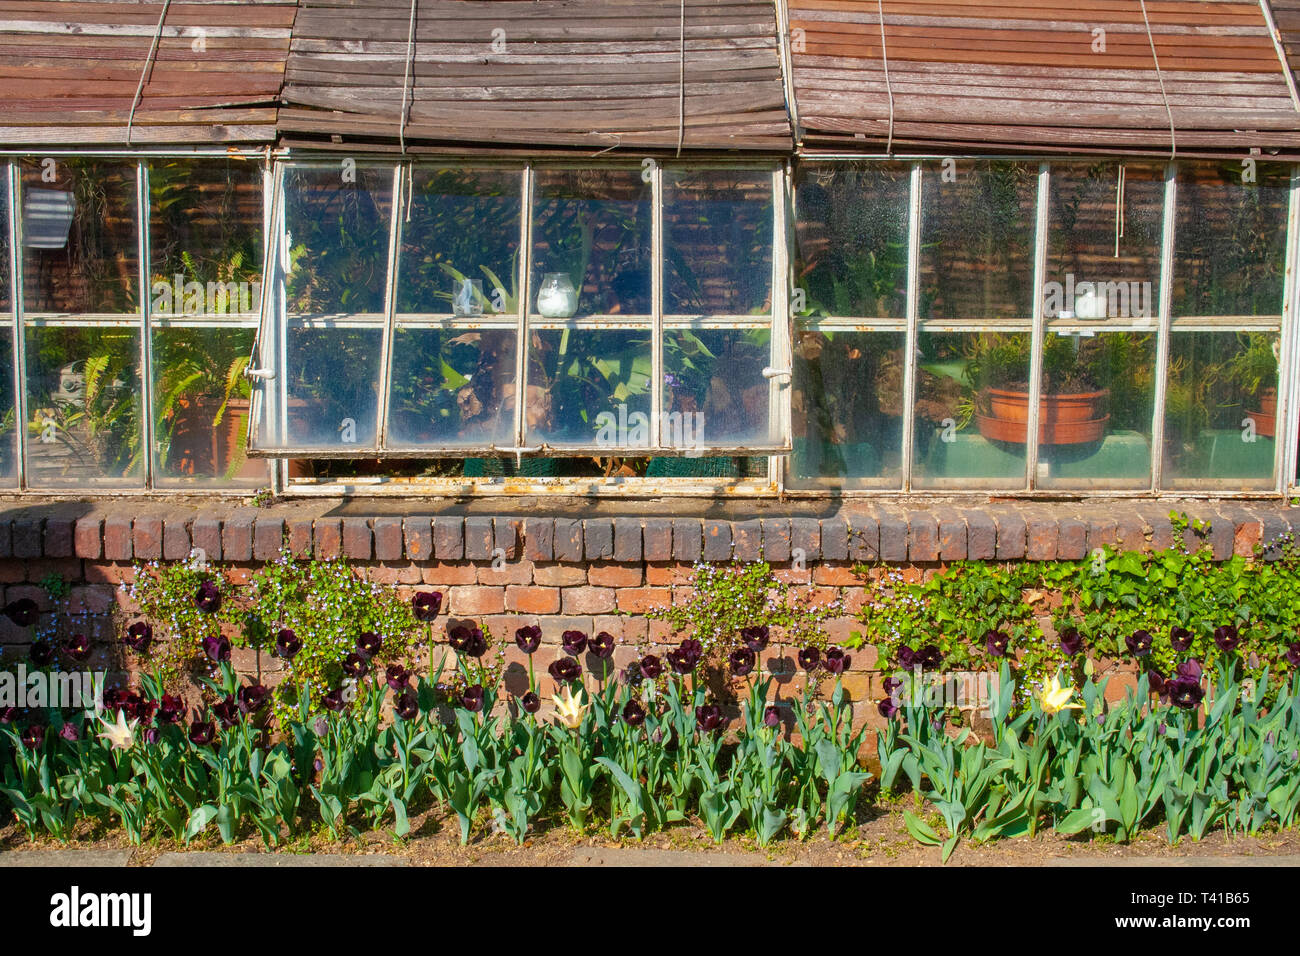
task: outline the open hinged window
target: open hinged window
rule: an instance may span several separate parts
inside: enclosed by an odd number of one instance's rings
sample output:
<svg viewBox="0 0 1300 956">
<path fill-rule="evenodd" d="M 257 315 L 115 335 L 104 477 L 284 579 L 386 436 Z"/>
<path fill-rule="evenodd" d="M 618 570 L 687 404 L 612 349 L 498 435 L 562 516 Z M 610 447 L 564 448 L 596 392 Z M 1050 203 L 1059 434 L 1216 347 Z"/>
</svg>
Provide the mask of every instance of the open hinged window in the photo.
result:
<svg viewBox="0 0 1300 956">
<path fill-rule="evenodd" d="M 251 454 L 312 458 L 371 458 L 627 456 L 708 456 L 782 452 L 788 448 L 789 339 L 783 259 L 774 242 L 784 231 L 782 172 L 777 165 L 506 165 L 413 164 L 346 160 L 283 163 L 277 168 L 268 274 L 255 363 Z"/>
</svg>

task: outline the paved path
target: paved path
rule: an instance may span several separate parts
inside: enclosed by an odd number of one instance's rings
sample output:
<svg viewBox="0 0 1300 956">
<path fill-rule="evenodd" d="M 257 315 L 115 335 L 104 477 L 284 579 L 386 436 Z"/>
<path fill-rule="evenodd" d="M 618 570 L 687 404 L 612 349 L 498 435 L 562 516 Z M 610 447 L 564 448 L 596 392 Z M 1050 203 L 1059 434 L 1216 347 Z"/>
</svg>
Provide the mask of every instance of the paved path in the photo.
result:
<svg viewBox="0 0 1300 956">
<path fill-rule="evenodd" d="M 808 866 L 807 861 L 766 858 L 758 853 L 620 848 L 581 847 L 572 851 L 566 863 L 583 867 L 723 867 Z M 407 858 L 384 854 L 313 854 L 191 851 L 161 853 L 150 865 L 154 867 L 401 867 L 410 865 Z M 1300 867 L 1300 855 L 1210 856 L 1134 856 L 1112 857 L 1091 855 L 1051 858 L 1044 862 L 1045 866 L 1073 867 Z M 0 852 L 0 867 L 119 867 L 130 865 L 132 850 L 21 850 Z"/>
</svg>

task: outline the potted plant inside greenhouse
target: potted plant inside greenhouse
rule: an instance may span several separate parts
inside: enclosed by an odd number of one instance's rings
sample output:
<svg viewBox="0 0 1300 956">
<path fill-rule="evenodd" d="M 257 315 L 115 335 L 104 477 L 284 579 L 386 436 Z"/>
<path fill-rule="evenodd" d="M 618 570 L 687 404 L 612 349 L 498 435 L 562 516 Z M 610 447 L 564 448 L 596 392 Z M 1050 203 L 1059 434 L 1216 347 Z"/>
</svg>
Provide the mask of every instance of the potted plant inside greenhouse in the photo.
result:
<svg viewBox="0 0 1300 956">
<path fill-rule="evenodd" d="M 1079 337 L 1052 334 L 1045 337 L 1042 366 L 1042 395 L 1039 407 L 1039 445 L 1077 445 L 1098 442 L 1107 433 L 1110 390 L 1100 387 L 1093 367 L 1100 357 L 1097 349 L 1085 347 Z M 980 338 L 974 346 L 964 374 L 974 390 L 974 418 L 980 434 L 990 441 L 1024 443 L 1027 438 L 1030 398 L 1028 380 L 1030 337 L 1025 334 Z"/>
</svg>

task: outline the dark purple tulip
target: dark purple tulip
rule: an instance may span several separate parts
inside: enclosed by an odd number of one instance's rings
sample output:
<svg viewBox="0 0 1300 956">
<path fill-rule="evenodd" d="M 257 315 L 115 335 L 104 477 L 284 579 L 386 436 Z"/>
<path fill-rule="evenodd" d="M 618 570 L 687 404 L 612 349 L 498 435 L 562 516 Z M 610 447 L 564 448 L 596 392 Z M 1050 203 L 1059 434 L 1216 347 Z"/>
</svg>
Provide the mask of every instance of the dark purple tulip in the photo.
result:
<svg viewBox="0 0 1300 956">
<path fill-rule="evenodd" d="M 729 654 L 729 662 L 732 673 L 738 677 L 743 677 L 748 675 L 753 671 L 756 660 L 756 653 L 748 647 L 740 647 Z"/>
<path fill-rule="evenodd" d="M 137 621 L 128 627 L 124 641 L 132 650 L 139 654 L 146 653 L 152 641 L 153 635 L 151 626 L 146 621 Z"/>
<path fill-rule="evenodd" d="M 407 687 L 396 696 L 394 706 L 397 713 L 403 720 L 414 720 L 418 714 L 418 699 L 414 688 Z"/>
<path fill-rule="evenodd" d="M 562 635 L 562 647 L 565 653 L 575 657 L 581 654 L 586 647 L 588 642 L 587 635 L 583 632 L 579 630 L 565 630 Z"/>
<path fill-rule="evenodd" d="M 388 686 L 395 692 L 400 692 L 407 688 L 412 673 L 406 668 L 399 664 L 392 664 L 387 667 L 385 671 L 385 680 Z"/>
<path fill-rule="evenodd" d="M 884 679 L 883 684 L 883 688 L 886 693 L 892 697 L 896 691 L 902 687 L 903 682 L 899 677 L 891 676 Z"/>
<path fill-rule="evenodd" d="M 639 662 L 633 661 L 624 669 L 619 678 L 629 686 L 639 686 L 644 680 L 644 676 Z"/>
<path fill-rule="evenodd" d="M 1192 632 L 1184 628 L 1178 626 L 1171 628 L 1170 635 L 1170 640 L 1172 648 L 1177 652 L 1181 653 L 1187 651 L 1190 647 L 1193 640 Z"/>
<path fill-rule="evenodd" d="M 217 731 L 213 722 L 196 720 L 189 727 L 188 736 L 191 743 L 196 746 L 205 746 L 211 744 Z"/>
<path fill-rule="evenodd" d="M 142 699 L 139 694 L 132 693 L 133 705 L 128 716 L 134 716 L 143 725 L 147 725 L 152 722 L 159 705 L 157 701 Z"/>
<path fill-rule="evenodd" d="M 18 717 L 18 709 L 14 705 L 0 707 L 0 724 L 6 725 L 11 723 Z"/>
<path fill-rule="evenodd" d="M 843 650 L 837 647 L 833 647 L 827 650 L 823 662 L 823 666 L 831 675 L 838 675 L 851 666 L 851 657 L 845 654 Z"/>
<path fill-rule="evenodd" d="M 472 712 L 478 712 L 482 710 L 484 702 L 484 688 L 480 685 L 475 684 L 466 688 L 462 694 L 460 700 L 461 706 L 465 709 Z"/>
<path fill-rule="evenodd" d="M 1151 692 L 1157 695 L 1163 700 L 1168 700 L 1170 681 L 1156 669 L 1152 668 L 1147 671 L 1148 685 Z"/>
<path fill-rule="evenodd" d="M 938 645 L 930 644 L 924 646 L 917 651 L 917 660 L 921 663 L 923 667 L 933 668 L 937 668 L 941 666 L 944 660 L 944 656 Z"/>
<path fill-rule="evenodd" d="M 984 638 L 986 649 L 990 655 L 1001 658 L 1007 656 L 1011 639 L 1008 634 L 1000 630 L 990 630 L 985 633 Z"/>
<path fill-rule="evenodd" d="M 66 741 L 71 742 L 76 742 L 80 740 L 81 734 L 76 724 L 70 723 L 64 723 L 60 729 L 60 737 Z"/>
<path fill-rule="evenodd" d="M 433 621 L 441 609 L 442 599 L 441 592 L 420 591 L 415 593 L 412 599 L 412 605 L 413 613 L 417 620 L 427 623 Z"/>
<path fill-rule="evenodd" d="M 552 662 L 548 669 L 550 676 L 559 683 L 577 681 L 581 675 L 581 667 L 577 661 L 570 657 L 561 657 Z"/>
<path fill-rule="evenodd" d="M 478 626 L 462 624 L 452 629 L 449 635 L 449 644 L 458 652 L 474 657 L 479 657 L 487 651 L 487 640 Z"/>
<path fill-rule="evenodd" d="M 145 729 L 143 736 L 144 742 L 151 745 L 158 743 L 161 737 L 161 731 L 156 727 L 149 727 Z"/>
<path fill-rule="evenodd" d="M 704 704 L 696 708 L 697 727 L 703 732 L 714 732 L 722 728 L 725 723 L 724 717 L 720 706 L 716 704 Z"/>
<path fill-rule="evenodd" d="M 1085 644 L 1083 637 L 1076 628 L 1068 627 L 1061 630 L 1058 635 L 1060 647 L 1065 654 L 1072 657 L 1076 656 L 1083 651 Z"/>
<path fill-rule="evenodd" d="M 26 748 L 34 750 L 39 748 L 44 744 L 46 730 L 45 726 L 40 724 L 31 724 L 23 732 L 21 736 L 22 743 Z"/>
<path fill-rule="evenodd" d="M 765 708 L 763 720 L 765 725 L 769 728 L 775 728 L 779 727 L 781 723 L 781 719 L 779 711 L 777 707 L 773 705 L 769 705 Z"/>
<path fill-rule="evenodd" d="M 213 705 L 212 712 L 221 722 L 224 727 L 229 728 L 236 726 L 239 721 L 239 706 L 234 695 L 227 695 L 225 698 Z"/>
<path fill-rule="evenodd" d="M 322 700 L 322 704 L 327 710 L 337 713 L 343 711 L 347 705 L 341 688 L 336 688 L 323 695 Z"/>
<path fill-rule="evenodd" d="M 1295 667 L 1300 667 L 1300 642 L 1292 642 L 1288 647 L 1285 657 L 1289 664 Z"/>
<path fill-rule="evenodd" d="M 1125 642 L 1129 652 L 1138 657 L 1144 657 L 1150 653 L 1154 639 L 1148 630 L 1138 629 L 1126 638 Z"/>
<path fill-rule="evenodd" d="M 365 657 L 361 653 L 356 652 L 348 654 L 342 664 L 342 671 L 348 676 L 359 680 L 365 676 L 368 672 L 369 666 Z"/>
<path fill-rule="evenodd" d="M 539 648 L 542 635 L 541 627 L 534 625 L 517 628 L 515 639 L 517 645 L 523 653 L 531 655 Z"/>
<path fill-rule="evenodd" d="M 767 646 L 769 642 L 770 631 L 767 625 L 746 626 L 740 630 L 740 637 L 745 646 L 757 654 L 762 652 Z"/>
<path fill-rule="evenodd" d="M 821 655 L 819 649 L 814 646 L 809 646 L 800 650 L 797 655 L 799 665 L 806 671 L 811 673 L 818 669 L 821 659 Z"/>
<path fill-rule="evenodd" d="M 293 630 L 288 628 L 283 628 L 278 632 L 275 647 L 276 656 L 286 660 L 291 660 L 302 648 L 302 642 Z"/>
<path fill-rule="evenodd" d="M 634 727 L 642 725 L 646 718 L 646 712 L 644 707 L 637 699 L 632 699 L 627 702 L 622 711 L 622 716 L 625 722 Z"/>
<path fill-rule="evenodd" d="M 164 694 L 159 702 L 157 717 L 160 723 L 177 724 L 183 721 L 185 714 L 185 703 L 179 695 Z"/>
<path fill-rule="evenodd" d="M 1191 658 L 1179 663 L 1176 668 L 1176 677 L 1180 679 L 1189 680 L 1199 683 L 1203 674 L 1203 669 L 1201 664 L 1196 658 Z"/>
<path fill-rule="evenodd" d="M 1171 702 L 1182 709 L 1192 709 L 1200 704 L 1204 696 L 1204 691 L 1199 682 L 1191 679 L 1179 677 L 1169 683 L 1169 694 Z"/>
<path fill-rule="evenodd" d="M 679 647 L 669 651 L 666 656 L 670 668 L 679 675 L 684 675 L 692 672 L 697 664 L 697 660 L 693 655 Z"/>
<path fill-rule="evenodd" d="M 659 677 L 663 672 L 663 667 L 662 663 L 658 657 L 654 655 L 645 655 L 639 663 L 641 673 L 647 678 L 653 680 Z"/>
<path fill-rule="evenodd" d="M 898 713 L 899 709 L 898 705 L 889 696 L 879 701 L 877 707 L 879 713 L 887 719 L 893 718 Z"/>
<path fill-rule="evenodd" d="M 20 598 L 7 604 L 3 609 L 3 613 L 8 616 L 15 626 L 22 628 L 34 625 L 37 621 L 39 614 L 39 607 L 32 598 Z"/>
<path fill-rule="evenodd" d="M 898 648 L 897 655 L 898 666 L 902 669 L 909 671 L 913 670 L 922 663 L 922 656 L 914 649 L 907 645 L 903 645 Z M 800 661 L 802 663 L 802 651 Z"/>
<path fill-rule="evenodd" d="M 530 690 L 522 695 L 519 699 L 519 703 L 522 710 L 528 714 L 535 714 L 540 710 L 541 704 L 541 700 L 538 694 Z"/>
<path fill-rule="evenodd" d="M 63 650 L 75 661 L 83 661 L 87 659 L 91 650 L 91 642 L 88 636 L 84 634 L 75 634 L 64 643 Z"/>
<path fill-rule="evenodd" d="M 1228 652 L 1235 650 L 1241 644 L 1238 629 L 1231 625 L 1222 625 L 1217 627 L 1214 632 L 1214 638 L 1216 645 L 1221 651 Z"/>
<path fill-rule="evenodd" d="M 31 646 L 29 652 L 29 657 L 32 663 L 38 667 L 44 667 L 53 662 L 55 655 L 54 647 L 50 642 L 42 640 L 34 642 Z"/>
<path fill-rule="evenodd" d="M 356 643 L 357 650 L 368 659 L 378 653 L 382 647 L 383 641 L 381 636 L 374 632 L 364 632 L 358 636 Z"/>
<path fill-rule="evenodd" d="M 238 692 L 238 704 L 240 711 L 247 715 L 254 714 L 264 706 L 270 693 L 268 688 L 260 684 L 255 683 L 241 687 Z"/>
<path fill-rule="evenodd" d="M 590 638 L 587 644 L 587 651 L 600 659 L 607 659 L 612 655 L 615 647 L 615 639 L 607 632 L 603 631 Z"/>
<path fill-rule="evenodd" d="M 205 613 L 215 613 L 221 606 L 221 592 L 217 585 L 211 581 L 203 581 L 194 595 L 194 601 L 199 610 Z"/>
<path fill-rule="evenodd" d="M 212 662 L 217 663 L 229 661 L 231 657 L 231 647 L 227 638 L 219 633 L 202 638 L 202 646 L 205 654 Z"/>
</svg>

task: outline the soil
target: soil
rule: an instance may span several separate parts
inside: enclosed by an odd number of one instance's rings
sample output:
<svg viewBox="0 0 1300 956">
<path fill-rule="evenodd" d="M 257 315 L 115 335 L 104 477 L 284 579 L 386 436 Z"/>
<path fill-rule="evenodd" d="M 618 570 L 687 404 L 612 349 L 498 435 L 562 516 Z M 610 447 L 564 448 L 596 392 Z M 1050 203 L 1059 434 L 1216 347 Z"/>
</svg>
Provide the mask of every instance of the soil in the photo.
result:
<svg viewBox="0 0 1300 956">
<path fill-rule="evenodd" d="M 650 849 L 727 854 L 730 862 L 738 855 L 750 855 L 755 863 L 813 866 L 855 865 L 940 866 L 939 849 L 918 845 L 905 831 L 901 809 L 913 805 L 910 795 L 885 808 L 875 804 L 860 810 L 856 822 L 832 840 L 823 831 L 802 842 L 787 837 L 761 849 L 749 836 L 734 837 L 719 846 L 711 842 L 701 827 L 680 826 L 651 835 L 639 843 L 630 837 L 612 841 L 604 831 L 578 836 L 565 829 L 561 820 L 545 821 L 544 832 L 517 847 L 506 835 L 491 835 L 476 827 L 467 846 L 460 846 L 457 820 L 437 811 L 413 817 L 411 835 L 400 840 L 385 832 L 363 833 L 360 837 L 335 842 L 322 831 L 288 840 L 274 853 L 391 854 L 419 866 L 539 866 L 568 864 L 584 848 Z M 1149 858 L 1154 863 L 1180 857 L 1231 857 L 1300 855 L 1300 831 L 1267 832 L 1252 837 L 1216 830 L 1197 844 L 1186 838 L 1177 846 L 1168 846 L 1160 826 L 1139 834 L 1131 843 L 1121 846 L 1108 837 L 1063 837 L 1048 829 L 1031 838 L 1019 837 L 978 846 L 962 841 L 949 860 L 948 866 L 1038 866 L 1060 858 L 1101 864 L 1120 859 Z M 106 850 L 133 849 L 130 866 L 150 866 L 162 852 L 196 850 L 244 853 L 265 852 L 261 840 L 253 835 L 227 848 L 212 833 L 185 846 L 169 839 L 147 840 L 142 846 L 131 848 L 119 831 L 95 833 L 86 827 L 66 845 L 47 838 L 29 841 L 21 828 L 12 822 L 0 829 L 0 850 L 18 852 L 55 849 Z"/>
</svg>

